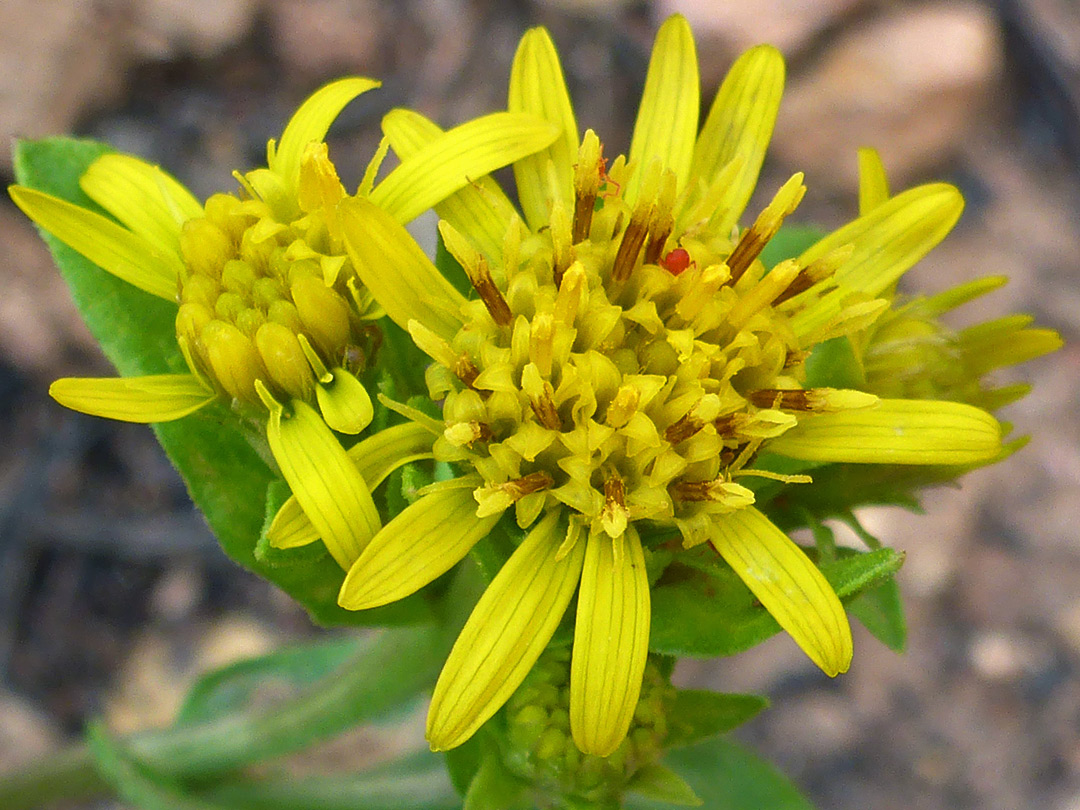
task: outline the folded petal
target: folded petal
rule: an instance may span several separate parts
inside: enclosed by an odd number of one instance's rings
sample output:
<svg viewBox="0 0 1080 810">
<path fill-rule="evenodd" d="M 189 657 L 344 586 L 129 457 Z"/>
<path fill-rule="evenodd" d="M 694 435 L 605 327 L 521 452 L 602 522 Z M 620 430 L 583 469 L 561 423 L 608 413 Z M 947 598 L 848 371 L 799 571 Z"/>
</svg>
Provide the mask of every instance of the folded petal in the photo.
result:
<svg viewBox="0 0 1080 810">
<path fill-rule="evenodd" d="M 479 177 L 434 206 L 439 217 L 446 220 L 462 233 L 467 233 L 475 245 L 493 262 L 501 258 L 504 237 L 516 212 L 513 205 L 492 177 Z M 383 131 L 400 158 L 408 159 L 444 132 L 433 122 L 412 110 L 394 109 L 382 121 Z"/>
<path fill-rule="evenodd" d="M 369 90 L 380 86 L 381 82 L 363 77 L 351 77 L 332 82 L 319 89 L 301 104 L 288 123 L 276 148 L 268 148 L 268 167 L 294 188 L 297 182 L 301 160 L 305 148 L 310 142 L 323 140 L 330 126 L 346 105 L 358 96 Z"/>
<path fill-rule="evenodd" d="M 348 456 L 356 465 L 369 490 L 374 491 L 392 471 L 407 463 L 431 457 L 431 450 L 434 438 L 430 431 L 415 423 L 404 423 L 386 429 L 358 443 L 347 451 Z M 275 548 L 288 548 L 300 546 L 319 540 L 319 534 L 293 495 L 282 505 L 267 531 L 267 538 Z"/>
<path fill-rule="evenodd" d="M 621 539 L 613 540 L 604 533 L 592 533 L 587 541 L 578 601 L 571 669 L 570 702 L 571 732 L 576 745 L 585 753 L 606 756 L 614 752 L 625 738 L 638 701 L 648 650 L 650 615 L 650 595 L 642 548 L 636 532 L 631 527 Z"/>
<path fill-rule="evenodd" d="M 798 335 L 807 334 L 840 312 L 843 300 L 853 291 L 874 297 L 889 289 L 910 268 L 942 240 L 954 226 L 964 207 L 963 197 L 956 188 L 948 184 L 937 183 L 923 185 L 896 195 L 813 245 L 797 259 L 799 266 L 807 266 L 834 250 L 852 244 L 853 254 L 837 269 L 834 278 L 840 286 L 811 303 L 792 317 L 792 325 Z"/>
<path fill-rule="evenodd" d="M 55 381 L 50 387 L 49 394 L 61 405 L 80 412 L 116 420 L 139 423 L 168 422 L 189 415 L 216 399 L 217 394 L 192 374 L 167 374 L 138 377 L 110 378 L 65 378 Z"/>
<path fill-rule="evenodd" d="M 463 558 L 473 546 L 494 527 L 500 515 L 483 518 L 476 518 L 476 504 L 470 487 L 438 490 L 420 498 L 391 520 L 373 539 L 365 551 L 349 570 L 339 594 L 339 605 L 350 610 L 366 609 L 399 600 L 417 591 L 444 573 Z"/>
<path fill-rule="evenodd" d="M 738 222 L 753 192 L 776 121 L 785 82 L 784 60 L 779 51 L 771 46 L 762 45 L 749 49 L 733 65 L 717 93 L 695 147 L 691 175 L 710 185 L 724 167 L 737 158 L 740 162 L 737 175 L 728 188 L 717 208 L 725 212 L 723 220 L 716 228 L 716 233 L 724 233 Z"/>
<path fill-rule="evenodd" d="M 874 407 L 808 416 L 800 419 L 797 426 L 767 444 L 768 451 L 807 461 L 896 464 L 974 464 L 994 458 L 1000 450 L 1000 427 L 993 415 L 969 405 L 946 401 L 883 399 Z"/>
<path fill-rule="evenodd" d="M 316 411 L 301 401 L 292 401 L 291 414 L 278 407 L 271 411 L 267 429 L 267 438 L 272 452 L 285 479 L 303 510 L 322 539 L 331 555 L 346 571 L 360 555 L 379 529 L 380 519 L 367 485 L 355 465 Z"/>
<path fill-rule="evenodd" d="M 868 214 L 875 208 L 887 201 L 889 197 L 889 188 L 886 174 L 880 156 L 876 150 L 871 148 L 861 148 L 858 152 L 859 184 L 859 211 L 860 215 Z"/>
<path fill-rule="evenodd" d="M 414 319 L 447 340 L 451 340 L 463 323 L 460 311 L 465 299 L 438 271 L 402 225 L 373 202 L 363 198 L 353 198 L 340 203 L 339 214 L 343 235 L 349 255 L 361 280 L 392 320 L 407 330 L 409 320 Z"/>
<path fill-rule="evenodd" d="M 558 562 L 556 553 L 565 534 L 558 521 L 558 511 L 553 511 L 534 527 L 487 588 L 454 645 L 436 685 L 428 715 L 427 736 L 433 750 L 445 750 L 463 743 L 506 702 L 528 673 L 557 628 L 577 586 L 584 557 L 584 543 L 580 543 Z"/>
<path fill-rule="evenodd" d="M 576 160 L 579 142 L 577 126 L 557 52 L 548 32 L 541 27 L 527 31 L 519 44 L 512 66 L 508 94 L 508 109 L 513 112 L 530 113 L 554 124 L 559 132 L 558 137 L 544 150 L 515 162 L 513 168 L 519 199 L 527 222 L 534 231 L 549 223 L 552 204 L 556 199 L 568 210 L 573 210 L 573 165 Z M 549 164 L 554 171 L 555 187 L 551 187 L 548 178 Z"/>
<path fill-rule="evenodd" d="M 653 48 L 644 90 L 632 137 L 629 158 L 631 174 L 628 184 L 627 200 L 634 201 L 644 171 L 654 158 L 659 158 L 664 168 L 672 170 L 678 179 L 678 191 L 684 189 L 689 178 L 698 124 L 700 89 L 697 58 L 692 32 L 685 18 L 674 14 L 659 28 Z"/>
<path fill-rule="evenodd" d="M 399 222 L 407 222 L 453 193 L 466 186 L 473 178 L 481 177 L 548 146 L 560 133 L 555 125 L 534 116 L 507 112 L 490 114 L 461 125 L 442 134 L 406 159 L 372 190 L 369 198 Z"/>
<path fill-rule="evenodd" d="M 341 367 L 330 372 L 331 378 L 328 382 L 321 381 L 316 387 L 317 402 L 324 419 L 333 430 L 350 435 L 359 433 L 370 424 L 373 417 L 373 406 L 367 391 L 361 382 L 353 375 Z"/>
<path fill-rule="evenodd" d="M 87 195 L 130 229 L 163 251 L 169 251 L 179 256 L 179 242 L 181 227 L 186 220 L 204 216 L 203 208 L 196 198 L 181 184 L 159 167 L 129 155 L 110 153 L 97 158 L 80 178 L 80 186 Z"/>
<path fill-rule="evenodd" d="M 9 190 L 11 197 L 23 212 L 44 230 L 106 271 L 142 290 L 170 301 L 176 301 L 178 278 L 182 266 L 178 255 L 162 250 L 143 237 L 99 214 L 52 196 L 26 187 L 12 186 Z"/>
<path fill-rule="evenodd" d="M 852 657 L 852 639 L 849 624 L 841 602 L 823 575 L 798 546 L 753 506 L 716 517 L 710 542 L 778 623 L 825 673 L 831 676 L 847 671 Z"/>
</svg>

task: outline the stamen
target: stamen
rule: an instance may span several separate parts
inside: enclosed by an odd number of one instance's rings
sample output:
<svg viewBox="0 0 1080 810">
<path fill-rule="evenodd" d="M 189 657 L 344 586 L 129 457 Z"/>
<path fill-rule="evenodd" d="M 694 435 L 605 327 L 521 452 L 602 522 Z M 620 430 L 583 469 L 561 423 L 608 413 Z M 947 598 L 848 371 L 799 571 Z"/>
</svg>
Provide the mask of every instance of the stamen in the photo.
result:
<svg viewBox="0 0 1080 810">
<path fill-rule="evenodd" d="M 801 269 L 799 273 L 787 288 L 774 301 L 772 305 L 776 306 L 794 297 L 831 277 L 847 260 L 853 252 L 854 244 L 848 244 L 836 249 Z"/>
<path fill-rule="evenodd" d="M 629 521 L 629 513 L 625 504 L 625 487 L 622 477 L 614 472 L 604 482 L 605 503 L 599 517 L 601 525 L 606 533 L 613 539 L 621 538 L 625 532 Z"/>
<path fill-rule="evenodd" d="M 522 370 L 522 388 L 530 400 L 531 407 L 539 422 L 548 429 L 561 432 L 563 427 L 561 419 L 558 414 L 554 398 L 554 389 L 551 383 L 541 377 L 539 371 L 534 363 L 529 363 Z"/>
<path fill-rule="evenodd" d="M 450 370 L 467 385 L 471 387 L 479 372 L 467 354 L 459 354 L 452 348 L 448 342 L 415 319 L 408 322 L 408 330 L 415 344 L 424 352 L 437 362 Z"/>
<path fill-rule="evenodd" d="M 579 312 L 587 285 L 586 273 L 580 262 L 574 262 L 565 273 L 557 294 L 554 307 L 554 317 L 556 322 L 569 327 L 573 326 Z"/>
<path fill-rule="evenodd" d="M 877 403 L 879 398 L 874 395 L 854 390 L 827 388 L 812 388 L 810 389 L 761 389 L 746 395 L 747 400 L 756 407 L 809 412 L 830 412 L 869 407 Z"/>
<path fill-rule="evenodd" d="M 766 245 L 779 229 L 785 217 L 794 211 L 805 193 L 806 189 L 802 183 L 803 173 L 796 173 L 783 186 L 750 227 L 742 235 L 739 241 L 727 260 L 731 273 L 731 283 L 735 283 L 743 274 L 760 254 Z"/>
<path fill-rule="evenodd" d="M 674 227 L 674 217 L 672 212 L 675 204 L 677 185 L 677 176 L 670 170 L 666 170 L 661 174 L 659 195 L 653 208 L 653 216 L 650 224 L 649 235 L 644 258 L 645 263 L 656 264 L 660 258 L 669 237 Z"/>
<path fill-rule="evenodd" d="M 490 271 L 486 257 L 482 254 L 461 234 L 448 221 L 439 221 L 438 228 L 447 249 L 463 268 L 471 283 L 490 314 L 497 325 L 505 327 L 512 323 L 512 313 L 505 299 L 495 283 Z"/>
<path fill-rule="evenodd" d="M 572 234 L 573 243 L 577 244 L 589 237 L 592 218 L 604 171 L 605 162 L 602 153 L 602 145 L 594 131 L 588 130 L 585 134 L 579 151 L 574 180 L 575 192 L 575 205 Z"/>
<path fill-rule="evenodd" d="M 471 447 L 476 441 L 489 442 L 493 435 L 489 424 L 477 421 L 469 421 L 461 422 L 448 426 L 444 432 L 445 439 L 453 445 L 458 447 L 465 446 Z"/>
</svg>

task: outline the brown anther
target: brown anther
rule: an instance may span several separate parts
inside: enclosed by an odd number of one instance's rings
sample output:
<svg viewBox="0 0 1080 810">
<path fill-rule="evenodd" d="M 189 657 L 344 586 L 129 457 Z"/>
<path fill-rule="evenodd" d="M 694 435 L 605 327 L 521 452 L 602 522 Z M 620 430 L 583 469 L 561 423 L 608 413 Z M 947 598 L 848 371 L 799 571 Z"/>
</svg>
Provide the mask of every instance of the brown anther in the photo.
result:
<svg viewBox="0 0 1080 810">
<path fill-rule="evenodd" d="M 759 408 L 773 408 L 786 410 L 807 411 L 813 409 L 812 393 L 803 389 L 759 389 L 746 395 L 747 401 Z"/>
<path fill-rule="evenodd" d="M 660 230 L 650 232 L 644 255 L 644 262 L 648 264 L 659 264 L 666 242 L 672 231 L 673 225 L 670 216 L 665 218 L 667 221 L 664 228 Z"/>
<path fill-rule="evenodd" d="M 798 295 L 832 275 L 835 270 L 835 266 L 824 266 L 824 262 L 820 260 L 801 269 L 790 285 L 773 301 L 774 307 Z"/>
<path fill-rule="evenodd" d="M 692 411 L 682 417 L 666 429 L 664 435 L 665 439 L 673 445 L 677 445 L 699 432 L 704 427 L 704 423 L 699 419 L 695 417 Z"/>
<path fill-rule="evenodd" d="M 621 242 L 612 266 L 612 279 L 617 282 L 624 282 L 629 278 L 647 235 L 647 218 L 640 218 L 635 215 L 631 219 L 629 224 L 623 234 Z"/>
<path fill-rule="evenodd" d="M 507 302 L 495 283 L 491 275 L 486 258 L 481 255 L 475 267 L 465 267 L 466 271 L 474 288 L 486 307 L 493 320 L 500 326 L 508 326 L 513 322 L 513 317 Z"/>
<path fill-rule="evenodd" d="M 516 501 L 527 495 L 550 487 L 554 482 L 553 478 L 546 472 L 538 471 L 502 484 L 501 488 L 505 491 Z"/>
<path fill-rule="evenodd" d="M 700 502 L 714 500 L 713 489 L 719 481 L 713 480 L 707 481 L 680 481 L 670 486 L 669 491 L 673 499 L 681 501 L 695 501 Z"/>
<path fill-rule="evenodd" d="M 605 507 L 609 508 L 614 507 L 625 510 L 625 486 L 622 478 L 616 473 L 612 473 L 611 477 L 607 478 L 604 483 Z"/>
<path fill-rule="evenodd" d="M 531 407 L 539 422 L 548 429 L 561 432 L 563 426 L 554 402 L 552 385 L 545 380 L 544 385 L 544 391 L 541 397 L 531 400 Z"/>
<path fill-rule="evenodd" d="M 588 238 L 590 233 L 592 216 L 593 216 L 597 195 L 595 191 L 575 189 L 575 205 L 572 228 L 572 242 L 576 244 Z"/>
<path fill-rule="evenodd" d="M 472 387 L 474 382 L 479 375 L 479 371 L 467 354 L 462 354 L 455 363 L 452 372 L 468 386 Z"/>
<path fill-rule="evenodd" d="M 730 414 L 719 417 L 712 422 L 717 435 L 723 438 L 733 438 L 738 430 L 740 419 L 738 414 Z"/>
<path fill-rule="evenodd" d="M 772 233 L 761 233 L 756 223 L 743 232 L 735 248 L 727 258 L 726 263 L 730 271 L 730 278 L 727 284 L 735 284 L 760 254 L 771 237 Z"/>
</svg>

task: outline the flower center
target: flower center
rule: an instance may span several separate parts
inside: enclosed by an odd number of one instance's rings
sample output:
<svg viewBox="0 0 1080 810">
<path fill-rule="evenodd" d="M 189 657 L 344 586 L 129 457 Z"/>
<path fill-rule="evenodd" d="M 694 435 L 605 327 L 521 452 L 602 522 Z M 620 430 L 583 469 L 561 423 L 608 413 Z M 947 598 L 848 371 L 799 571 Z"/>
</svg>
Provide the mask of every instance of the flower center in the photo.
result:
<svg viewBox="0 0 1080 810">
<path fill-rule="evenodd" d="M 571 507 L 592 530 L 620 537 L 629 521 L 645 519 L 679 527 L 688 541 L 698 542 L 709 515 L 743 507 L 754 501 L 751 491 L 733 481 L 764 441 L 796 425 L 797 413 L 834 407 L 826 392 L 804 391 L 799 383 L 805 354 L 777 301 L 806 280 L 806 270 L 788 261 L 767 272 L 757 256 L 802 196 L 801 176 L 792 178 L 753 225 L 739 235 L 714 233 L 701 207 L 676 196 L 676 178 L 656 162 L 646 168 L 634 199 L 627 199 L 627 167 L 620 157 L 608 172 L 596 135 L 586 133 L 576 166 L 573 212 L 555 202 L 548 228 L 529 234 L 515 221 L 501 259 L 491 263 L 445 222 L 440 226 L 448 248 L 466 270 L 478 295 L 466 305 L 466 324 L 449 344 L 414 322 L 410 327 L 417 344 L 440 363 L 428 370 L 432 397 L 445 399 L 446 430 L 434 449 L 440 459 L 471 463 L 485 481 L 476 491 L 480 514 L 493 514 L 514 504 L 523 527 L 556 501 Z"/>
</svg>

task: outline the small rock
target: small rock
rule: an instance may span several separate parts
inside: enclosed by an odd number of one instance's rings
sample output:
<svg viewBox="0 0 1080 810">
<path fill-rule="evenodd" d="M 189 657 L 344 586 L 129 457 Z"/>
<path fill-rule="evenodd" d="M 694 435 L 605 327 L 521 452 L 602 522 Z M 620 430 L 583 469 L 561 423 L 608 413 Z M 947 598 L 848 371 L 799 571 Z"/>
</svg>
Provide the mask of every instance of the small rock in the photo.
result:
<svg viewBox="0 0 1080 810">
<path fill-rule="evenodd" d="M 26 701 L 10 693 L 0 691 L 0 717 L 4 718 L 0 726 L 0 773 L 9 772 L 42 756 L 57 747 L 60 742 L 60 734 L 45 715 Z"/>
<path fill-rule="evenodd" d="M 119 95 L 127 60 L 122 24 L 112 6 L 92 0 L 74 0 L 42 3 L 37 0 L 5 0 L 0 5 L 0 142 L 7 145 L 13 137 L 37 137 L 68 132 L 80 117 L 109 103 Z M 7 148 L 0 150 L 0 168 L 10 169 L 10 154 Z"/>
<path fill-rule="evenodd" d="M 837 24 L 852 12 L 865 4 L 865 0 L 758 0 L 753 5 L 753 12 L 748 14 L 748 4 L 710 0 L 660 0 L 656 8 L 661 20 L 674 13 L 683 14 L 692 26 L 698 46 L 698 55 L 704 86 L 708 88 L 717 86 L 735 56 L 754 45 L 763 43 L 775 45 L 789 58 L 799 53 L 821 32 Z"/>
<path fill-rule="evenodd" d="M 132 11 L 134 24 L 133 43 L 136 51 L 145 58 L 165 60 L 188 54 L 201 58 L 215 57 L 244 38 L 250 31 L 255 21 L 259 5 L 258 0 L 134 0 Z"/>
<path fill-rule="evenodd" d="M 896 189 L 949 160 L 961 147 L 1002 74 L 1003 59 L 1001 37 L 991 9 L 981 3 L 959 2 L 900 8 L 844 35 L 805 76 L 793 82 L 782 105 L 773 150 L 786 164 L 806 171 L 814 184 L 826 183 L 848 192 L 856 182 L 856 149 L 871 145 L 879 150 Z"/>
</svg>

